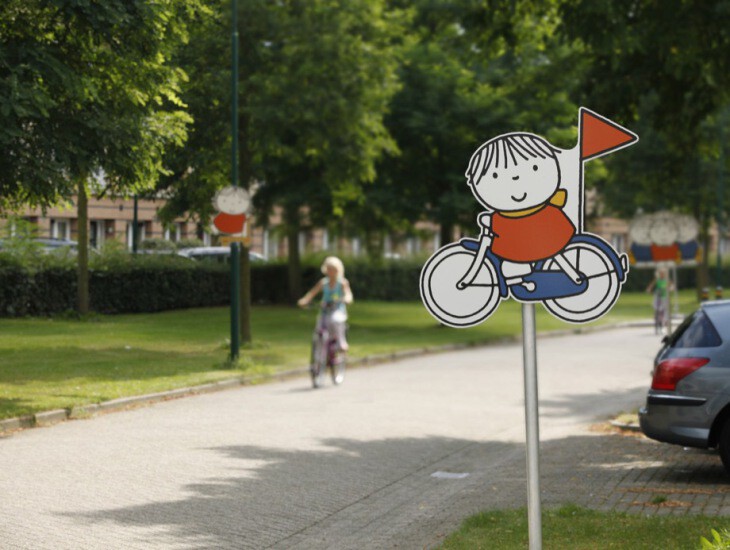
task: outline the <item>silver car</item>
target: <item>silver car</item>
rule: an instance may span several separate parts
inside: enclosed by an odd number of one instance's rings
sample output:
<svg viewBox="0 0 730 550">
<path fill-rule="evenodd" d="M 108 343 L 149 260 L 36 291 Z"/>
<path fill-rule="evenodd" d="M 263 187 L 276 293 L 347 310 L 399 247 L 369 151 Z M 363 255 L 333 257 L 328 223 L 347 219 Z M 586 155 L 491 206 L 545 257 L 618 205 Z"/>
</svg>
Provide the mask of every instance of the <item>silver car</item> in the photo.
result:
<svg viewBox="0 0 730 550">
<path fill-rule="evenodd" d="M 670 335 L 664 338 L 663 346 L 655 358 L 652 385 L 648 393 L 646 405 L 639 413 L 641 429 L 646 436 L 659 441 L 690 447 L 709 448 L 718 448 L 726 471 L 730 472 L 730 300 L 705 302 Z"/>
</svg>

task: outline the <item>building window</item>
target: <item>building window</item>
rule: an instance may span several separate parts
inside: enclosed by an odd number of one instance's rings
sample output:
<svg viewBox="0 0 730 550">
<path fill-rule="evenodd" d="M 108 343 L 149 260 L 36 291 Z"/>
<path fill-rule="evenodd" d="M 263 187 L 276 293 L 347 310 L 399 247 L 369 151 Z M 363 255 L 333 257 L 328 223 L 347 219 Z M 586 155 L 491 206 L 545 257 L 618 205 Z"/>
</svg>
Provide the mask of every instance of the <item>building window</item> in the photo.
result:
<svg viewBox="0 0 730 550">
<path fill-rule="evenodd" d="M 133 248 L 133 222 L 127 222 L 127 248 L 132 251 Z M 146 237 L 146 225 L 144 222 L 140 222 L 137 224 L 138 228 L 138 233 L 137 237 L 138 241 L 138 246 Z"/>
<path fill-rule="evenodd" d="M 625 252 L 626 248 L 626 238 L 624 234 L 618 234 L 614 233 L 611 237 L 611 243 L 613 247 L 616 251 L 620 253 Z"/>
<path fill-rule="evenodd" d="M 163 235 L 165 240 L 168 240 L 174 242 L 179 242 L 182 237 L 182 223 L 173 223 L 165 227 Z"/>
<path fill-rule="evenodd" d="M 352 252 L 354 256 L 359 256 L 361 253 L 361 239 L 358 237 L 356 237 L 352 239 Z"/>
<path fill-rule="evenodd" d="M 51 219 L 51 237 L 57 239 L 63 239 L 70 240 L 70 224 L 69 220 Z"/>
<path fill-rule="evenodd" d="M 105 222 L 102 220 L 91 220 L 89 228 L 89 240 L 91 247 L 95 248 L 99 248 L 104 243 L 105 231 Z"/>
</svg>

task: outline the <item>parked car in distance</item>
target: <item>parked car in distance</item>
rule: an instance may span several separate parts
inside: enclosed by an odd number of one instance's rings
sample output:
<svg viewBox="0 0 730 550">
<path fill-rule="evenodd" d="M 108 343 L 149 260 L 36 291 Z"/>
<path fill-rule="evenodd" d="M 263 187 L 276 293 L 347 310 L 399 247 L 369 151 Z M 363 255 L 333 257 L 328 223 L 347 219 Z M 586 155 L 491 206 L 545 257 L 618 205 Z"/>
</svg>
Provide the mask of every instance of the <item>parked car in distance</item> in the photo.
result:
<svg viewBox="0 0 730 550">
<path fill-rule="evenodd" d="M 646 405 L 639 412 L 640 428 L 646 436 L 659 441 L 689 447 L 718 449 L 725 469 L 730 474 L 730 299 L 703 303 L 694 313 L 687 317 L 673 333 L 663 339 L 663 345 L 655 359 L 652 384 L 647 396 Z"/>
<path fill-rule="evenodd" d="M 224 246 L 219 246 L 215 247 L 199 247 L 180 249 L 176 254 L 193 260 L 228 264 L 230 260 L 230 247 Z M 265 262 L 265 259 L 262 255 L 255 252 L 249 251 L 249 257 L 252 262 Z"/>
<path fill-rule="evenodd" d="M 47 253 L 66 248 L 75 253 L 78 249 L 78 243 L 75 241 L 66 239 L 50 238 L 33 238 L 32 241 L 37 244 L 38 248 L 42 251 Z M 4 241 L 0 239 L 0 250 L 4 249 Z"/>
</svg>

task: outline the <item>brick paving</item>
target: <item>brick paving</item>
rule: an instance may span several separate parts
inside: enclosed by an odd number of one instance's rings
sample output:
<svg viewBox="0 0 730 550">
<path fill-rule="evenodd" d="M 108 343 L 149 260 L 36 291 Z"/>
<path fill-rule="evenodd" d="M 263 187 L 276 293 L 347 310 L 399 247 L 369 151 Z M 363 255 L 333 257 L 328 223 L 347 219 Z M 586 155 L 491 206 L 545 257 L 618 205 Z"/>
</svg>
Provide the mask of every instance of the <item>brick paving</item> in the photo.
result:
<svg viewBox="0 0 730 550">
<path fill-rule="evenodd" d="M 352 370 L 342 387 L 312 391 L 305 379 L 190 397 L 143 408 L 21 432 L 0 440 L 0 549 L 298 548 L 433 548 L 466 517 L 481 510 L 526 506 L 526 495 L 520 346 L 507 345 L 401 361 L 395 364 Z M 613 413 L 638 407 L 644 397 L 657 338 L 636 329 L 541 340 L 537 349 L 540 374 L 543 506 L 573 503 L 598 509 L 665 515 L 700 513 L 730 516 L 730 486 L 716 454 L 655 443 L 645 439 L 591 431 L 589 427 Z M 433 477 L 435 472 L 466 473 L 467 477 Z"/>
</svg>

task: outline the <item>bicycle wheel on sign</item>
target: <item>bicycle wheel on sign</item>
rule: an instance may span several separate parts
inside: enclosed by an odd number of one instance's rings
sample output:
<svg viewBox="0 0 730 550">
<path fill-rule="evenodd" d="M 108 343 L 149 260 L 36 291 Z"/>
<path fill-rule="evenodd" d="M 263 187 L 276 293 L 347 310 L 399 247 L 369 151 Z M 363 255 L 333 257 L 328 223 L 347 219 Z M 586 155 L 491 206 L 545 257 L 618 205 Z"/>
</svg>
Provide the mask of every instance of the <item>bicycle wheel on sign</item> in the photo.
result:
<svg viewBox="0 0 730 550">
<path fill-rule="evenodd" d="M 566 258 L 588 283 L 585 291 L 577 295 L 543 301 L 545 308 L 558 318 L 570 322 L 579 323 L 591 321 L 597 319 L 609 311 L 619 296 L 620 290 L 619 276 L 613 263 L 604 251 L 595 244 L 584 242 L 574 242 L 568 244 L 563 253 Z M 544 270 L 562 270 L 554 258 L 549 258 L 544 265 Z"/>
<path fill-rule="evenodd" d="M 425 306 L 436 319 L 447 325 L 458 328 L 474 326 L 484 321 L 498 306 L 500 299 L 497 271 L 489 260 L 485 260 L 473 283 L 463 289 L 458 288 L 457 284 L 469 269 L 474 259 L 474 252 L 467 250 L 457 242 L 442 248 L 428 260 L 422 269 L 420 283 L 421 295 Z"/>
</svg>

